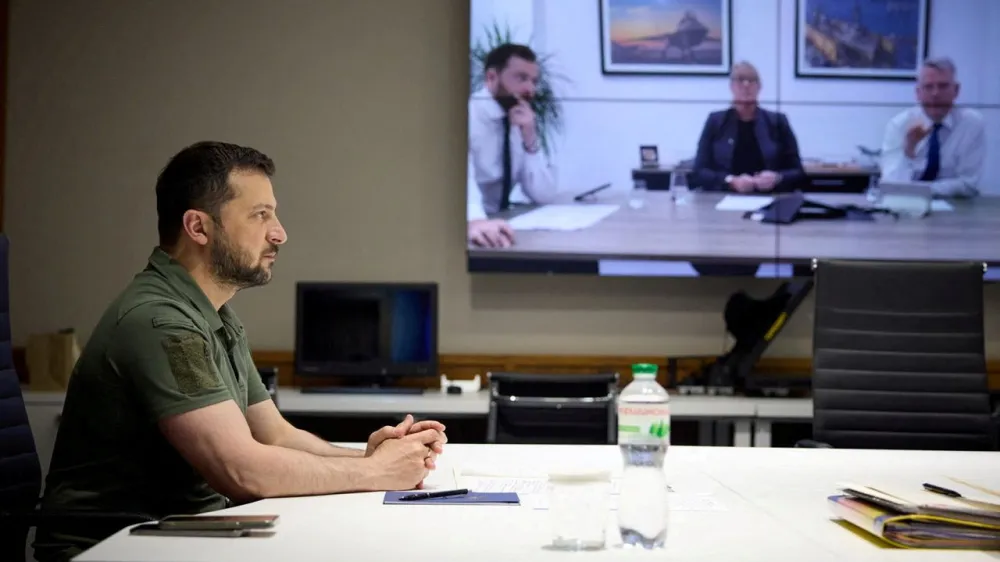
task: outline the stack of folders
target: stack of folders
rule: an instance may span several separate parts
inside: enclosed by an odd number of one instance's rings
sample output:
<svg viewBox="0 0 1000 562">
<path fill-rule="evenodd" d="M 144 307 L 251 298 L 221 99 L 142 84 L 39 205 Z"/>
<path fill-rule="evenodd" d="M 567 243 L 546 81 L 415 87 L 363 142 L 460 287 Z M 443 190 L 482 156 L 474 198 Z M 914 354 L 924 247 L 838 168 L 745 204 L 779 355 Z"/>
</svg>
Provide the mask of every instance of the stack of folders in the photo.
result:
<svg viewBox="0 0 1000 562">
<path fill-rule="evenodd" d="M 834 514 L 843 520 L 895 546 L 905 548 L 1000 550 L 1000 493 L 969 481 L 952 478 L 941 478 L 933 482 L 910 484 L 899 482 L 889 485 L 866 486 L 847 483 L 838 486 L 841 493 L 828 497 L 828 506 Z"/>
</svg>

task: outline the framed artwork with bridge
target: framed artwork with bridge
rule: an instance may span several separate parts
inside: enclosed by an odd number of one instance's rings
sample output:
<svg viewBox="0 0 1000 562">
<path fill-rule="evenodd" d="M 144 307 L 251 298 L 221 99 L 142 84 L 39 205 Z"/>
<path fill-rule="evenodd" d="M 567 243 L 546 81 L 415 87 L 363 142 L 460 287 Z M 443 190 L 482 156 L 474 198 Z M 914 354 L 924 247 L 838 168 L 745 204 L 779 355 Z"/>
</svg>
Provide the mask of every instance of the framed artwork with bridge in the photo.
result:
<svg viewBox="0 0 1000 562">
<path fill-rule="evenodd" d="M 861 79 L 916 80 L 921 62 L 927 57 L 930 8 L 930 0 L 796 0 L 795 66 L 797 78 L 838 78 Z"/>
<path fill-rule="evenodd" d="M 695 75 L 728 75 L 732 64 L 732 19 L 731 0 L 599 0 L 602 61 L 602 73 L 608 74 Z"/>
</svg>

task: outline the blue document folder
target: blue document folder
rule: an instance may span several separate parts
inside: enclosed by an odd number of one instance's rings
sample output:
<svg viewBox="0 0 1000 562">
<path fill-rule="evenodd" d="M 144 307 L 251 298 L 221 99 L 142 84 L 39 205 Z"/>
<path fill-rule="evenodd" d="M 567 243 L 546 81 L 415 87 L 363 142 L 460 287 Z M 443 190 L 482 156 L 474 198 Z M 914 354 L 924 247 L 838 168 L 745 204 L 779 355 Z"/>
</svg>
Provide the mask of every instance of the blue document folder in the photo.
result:
<svg viewBox="0 0 1000 562">
<path fill-rule="evenodd" d="M 495 504 L 520 505 L 518 493 L 510 492 L 497 493 L 471 492 L 463 495 L 424 499 L 413 501 L 402 501 L 398 498 L 415 493 L 412 491 L 390 491 L 385 493 L 383 504 L 418 505 L 439 505 L 443 504 L 454 505 Z"/>
</svg>

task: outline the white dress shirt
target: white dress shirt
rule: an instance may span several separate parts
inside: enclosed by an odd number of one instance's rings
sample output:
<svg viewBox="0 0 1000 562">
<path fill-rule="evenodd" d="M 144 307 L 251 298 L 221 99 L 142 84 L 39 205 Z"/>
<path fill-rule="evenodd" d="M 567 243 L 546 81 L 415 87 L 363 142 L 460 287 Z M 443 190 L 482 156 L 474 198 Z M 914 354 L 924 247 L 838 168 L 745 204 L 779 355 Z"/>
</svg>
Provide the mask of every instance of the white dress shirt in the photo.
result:
<svg viewBox="0 0 1000 562">
<path fill-rule="evenodd" d="M 977 197 L 986 153 L 986 140 L 983 116 L 973 109 L 953 107 L 943 120 L 939 131 L 940 153 L 940 166 L 937 179 L 931 182 L 933 192 L 939 197 Z M 921 107 L 917 106 L 906 110 L 895 116 L 886 126 L 881 155 L 881 176 L 884 181 L 913 181 L 919 179 L 927 165 L 930 135 L 926 135 L 916 146 L 913 159 L 905 155 L 906 132 L 912 124 L 919 122 L 930 129 L 933 125 Z"/>
<path fill-rule="evenodd" d="M 468 103 L 469 123 L 467 201 L 467 220 L 485 219 L 488 213 L 498 212 L 503 192 L 503 119 L 505 112 L 485 88 L 472 95 Z M 511 171 L 513 187 L 510 197 L 510 202 L 519 202 L 544 204 L 552 202 L 557 192 L 555 173 L 541 148 L 533 154 L 526 151 L 519 127 L 510 126 Z"/>
</svg>

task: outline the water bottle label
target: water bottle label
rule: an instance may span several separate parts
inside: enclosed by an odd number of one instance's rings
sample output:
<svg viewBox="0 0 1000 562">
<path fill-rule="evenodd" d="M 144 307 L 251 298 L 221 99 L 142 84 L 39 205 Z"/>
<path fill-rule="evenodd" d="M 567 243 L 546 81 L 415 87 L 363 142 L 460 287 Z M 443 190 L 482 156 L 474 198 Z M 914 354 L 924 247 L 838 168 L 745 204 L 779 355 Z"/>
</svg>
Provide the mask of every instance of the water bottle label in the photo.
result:
<svg viewBox="0 0 1000 562">
<path fill-rule="evenodd" d="M 618 426 L 619 442 L 630 440 L 647 439 L 652 438 L 669 442 L 670 428 L 670 413 L 668 405 L 655 404 L 657 405 L 622 405 L 618 410 Z"/>
</svg>

